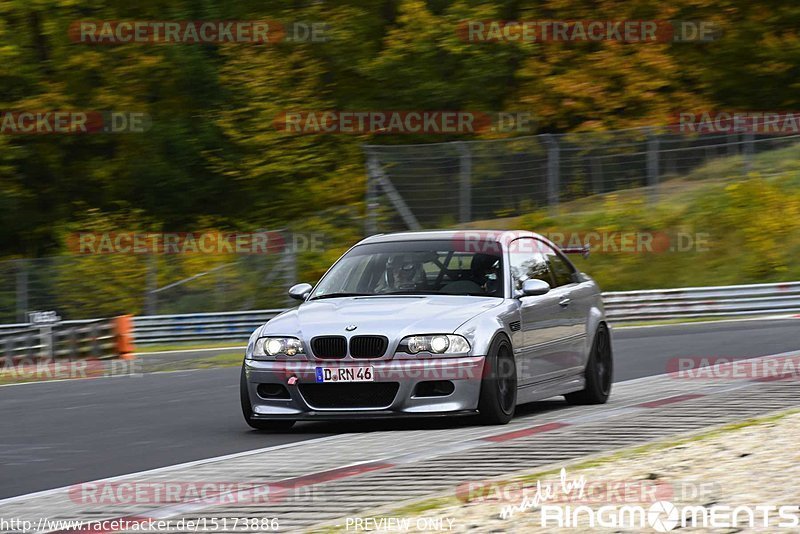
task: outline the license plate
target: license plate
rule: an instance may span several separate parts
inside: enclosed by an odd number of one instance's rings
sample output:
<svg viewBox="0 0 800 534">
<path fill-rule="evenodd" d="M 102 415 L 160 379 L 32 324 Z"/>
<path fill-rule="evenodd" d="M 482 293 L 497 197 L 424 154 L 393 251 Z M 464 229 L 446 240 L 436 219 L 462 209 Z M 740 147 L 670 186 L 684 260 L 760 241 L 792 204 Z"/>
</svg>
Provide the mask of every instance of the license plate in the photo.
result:
<svg viewBox="0 0 800 534">
<path fill-rule="evenodd" d="M 369 366 L 363 367 L 316 367 L 316 383 L 333 382 L 369 382 L 374 381 L 374 374 L 373 367 Z"/>
</svg>

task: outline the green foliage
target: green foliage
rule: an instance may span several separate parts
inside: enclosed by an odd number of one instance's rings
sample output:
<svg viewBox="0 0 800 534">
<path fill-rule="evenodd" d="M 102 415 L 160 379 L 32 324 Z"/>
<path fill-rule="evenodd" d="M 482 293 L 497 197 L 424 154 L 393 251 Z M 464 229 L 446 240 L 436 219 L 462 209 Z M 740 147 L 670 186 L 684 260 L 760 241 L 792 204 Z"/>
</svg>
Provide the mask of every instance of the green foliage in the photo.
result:
<svg viewBox="0 0 800 534">
<path fill-rule="evenodd" d="M 486 1 L 405 0 L 271 3 L 149 0 L 133 3 L 77 2 L 73 0 L 0 0 L 0 110 L 108 110 L 145 112 L 153 119 L 147 134 L 0 136 L 0 258 L 65 255 L 64 236 L 71 231 L 92 229 L 181 231 L 279 229 L 325 233 L 327 252 L 301 254 L 299 275 L 314 281 L 334 258 L 361 235 L 365 176 L 361 143 L 406 143 L 462 139 L 466 136 L 399 136 L 293 135 L 276 129 L 272 121 L 283 111 L 323 110 L 426 110 L 530 111 L 544 132 L 598 130 L 667 122 L 676 111 L 724 109 L 797 109 L 800 41 L 795 30 L 800 19 L 800 5 L 786 0 L 771 2 L 768 8 L 746 1 L 677 0 L 672 2 L 598 0 Z M 770 174 L 792 172 L 796 147 L 774 156 L 781 164 L 755 162 L 751 170 L 766 178 L 715 192 L 707 201 L 696 200 L 672 214 L 639 205 L 608 205 L 582 223 L 593 227 L 680 228 L 714 232 L 716 253 L 703 256 L 703 269 L 679 259 L 680 268 L 644 269 L 645 257 L 625 257 L 606 265 L 608 287 L 692 284 L 702 277 L 733 281 L 736 268 L 752 280 L 788 277 L 795 267 L 769 245 L 792 237 L 789 207 L 779 205 L 778 195 L 791 195 L 798 176 L 775 182 Z M 323 21 L 330 25 L 326 43 L 90 46 L 69 41 L 69 23 L 84 20 L 236 20 Z M 712 20 L 723 28 L 722 39 L 709 43 L 468 43 L 455 30 L 462 21 L 480 19 Z M 63 292 L 63 306 L 69 313 L 100 314 L 141 309 L 147 269 L 145 258 L 102 256 L 76 259 L 76 269 L 53 276 L 47 290 Z M 159 260 L 159 286 L 224 264 L 228 258 Z M 695 176 L 702 179 L 745 174 L 741 160 L 733 158 L 710 163 Z M 198 279 L 197 286 L 233 284 L 236 275 L 223 272 L 213 278 Z M 734 261 L 723 248 L 734 240 L 753 254 Z M 500 169 L 475 169 L 488 179 Z M 536 215 L 529 222 L 547 226 L 548 220 Z M 746 215 L 752 216 L 750 229 L 741 226 Z M 570 194 L 585 193 L 577 184 Z"/>
<path fill-rule="evenodd" d="M 547 219 L 537 212 L 508 223 L 546 234 L 584 235 L 593 231 L 609 237 L 610 241 L 604 250 L 601 241 L 588 259 L 574 258 L 578 267 L 594 276 L 605 290 L 623 290 L 787 281 L 800 279 L 800 265 L 796 260 L 800 251 L 800 191 L 792 181 L 792 177 L 784 175 L 768 179 L 755 174 L 743 181 L 729 184 L 719 183 L 683 196 L 680 204 L 669 199 L 653 208 L 642 198 L 620 202 L 617 195 L 607 195 L 600 210 Z M 619 250 L 622 234 L 652 238 L 652 245 Z"/>
</svg>

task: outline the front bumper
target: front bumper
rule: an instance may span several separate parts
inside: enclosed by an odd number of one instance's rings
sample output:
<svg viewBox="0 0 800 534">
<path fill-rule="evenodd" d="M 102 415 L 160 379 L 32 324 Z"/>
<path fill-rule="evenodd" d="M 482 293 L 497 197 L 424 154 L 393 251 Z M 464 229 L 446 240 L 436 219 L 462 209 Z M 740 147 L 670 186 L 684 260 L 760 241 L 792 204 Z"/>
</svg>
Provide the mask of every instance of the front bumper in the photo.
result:
<svg viewBox="0 0 800 534">
<path fill-rule="evenodd" d="M 471 357 L 390 360 L 286 361 L 245 360 L 244 365 L 248 393 L 254 418 L 304 420 L 414 417 L 474 414 L 477 409 L 484 363 L 484 356 Z M 371 366 L 374 372 L 374 382 L 316 384 L 316 367 L 358 367 Z M 365 402 L 364 406 L 341 407 L 334 403 L 320 402 L 320 391 L 324 394 L 328 385 L 343 395 L 347 395 L 348 387 L 381 389 L 378 402 Z M 422 396 L 420 383 L 433 381 L 452 383 L 452 392 L 446 395 Z M 265 398 L 258 394 L 259 384 L 281 384 L 288 393 L 288 398 Z M 318 395 L 309 395 L 312 388 Z M 396 394 L 390 395 L 396 387 Z"/>
</svg>

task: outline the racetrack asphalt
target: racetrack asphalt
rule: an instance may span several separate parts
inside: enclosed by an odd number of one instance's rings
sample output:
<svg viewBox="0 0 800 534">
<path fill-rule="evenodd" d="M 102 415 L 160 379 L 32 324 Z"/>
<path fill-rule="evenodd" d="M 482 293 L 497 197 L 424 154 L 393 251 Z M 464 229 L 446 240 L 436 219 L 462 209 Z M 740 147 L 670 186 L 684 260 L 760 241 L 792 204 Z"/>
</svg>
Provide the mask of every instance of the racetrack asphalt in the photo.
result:
<svg viewBox="0 0 800 534">
<path fill-rule="evenodd" d="M 0 386 L 0 411 L 4 425 L 0 437 L 0 499 L 82 482 L 228 454 L 347 432 L 470 424 L 461 420 L 299 423 L 291 433 L 270 434 L 251 431 L 243 421 L 239 404 L 238 386 L 239 368 L 224 368 L 148 374 L 133 378 L 124 377 Z M 615 382 L 664 373 L 671 358 L 723 356 L 737 359 L 800 350 L 799 319 L 701 323 L 618 329 L 614 331 Z"/>
</svg>

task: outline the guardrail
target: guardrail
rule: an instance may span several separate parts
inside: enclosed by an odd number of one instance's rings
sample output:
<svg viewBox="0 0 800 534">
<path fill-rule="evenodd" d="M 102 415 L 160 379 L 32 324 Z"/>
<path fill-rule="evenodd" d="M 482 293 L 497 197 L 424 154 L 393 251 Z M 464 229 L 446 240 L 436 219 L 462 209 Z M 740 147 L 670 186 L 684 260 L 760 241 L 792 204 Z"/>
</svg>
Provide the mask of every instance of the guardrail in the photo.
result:
<svg viewBox="0 0 800 534">
<path fill-rule="evenodd" d="M 800 313 L 800 282 L 786 282 L 786 283 L 668 289 L 615 292 L 603 293 L 606 313 L 610 321 L 620 322 L 688 318 L 702 318 L 748 316 Z"/>
<path fill-rule="evenodd" d="M 63 321 L 53 324 L 38 324 L 22 323 L 0 326 L 0 365 L 10 367 L 21 361 L 95 359 L 110 359 L 125 356 L 132 350 L 128 339 L 129 315 L 110 319 L 99 319 Z"/>
<path fill-rule="evenodd" d="M 685 318 L 752 316 L 789 313 L 800 313 L 800 281 L 787 283 L 647 290 L 603 293 L 606 315 L 612 323 Z M 141 346 L 182 342 L 226 341 L 244 343 L 254 329 L 281 313 L 283 309 L 168 315 L 137 316 L 132 319 L 132 335 L 135 344 Z M 57 356 L 114 358 L 115 339 L 110 320 L 86 320 L 82 321 L 63 321 L 54 333 L 53 352 Z M 39 329 L 29 324 L 0 325 L 0 351 L 8 356 L 40 354 L 48 348 L 39 341 L 41 334 Z"/>
<path fill-rule="evenodd" d="M 726 316 L 743 316 L 800 312 L 800 282 L 785 283 L 631 291 L 603 293 L 606 313 L 610 321 L 614 322 Z M 139 316 L 133 318 L 135 343 L 139 345 L 193 341 L 246 341 L 254 329 L 284 310 L 280 309 L 173 315 Z"/>
<path fill-rule="evenodd" d="M 137 316 L 133 318 L 133 328 L 134 344 L 139 345 L 180 342 L 203 341 L 232 341 L 245 342 L 256 328 L 282 312 L 283 309 L 265 310 L 169 315 Z"/>
</svg>

